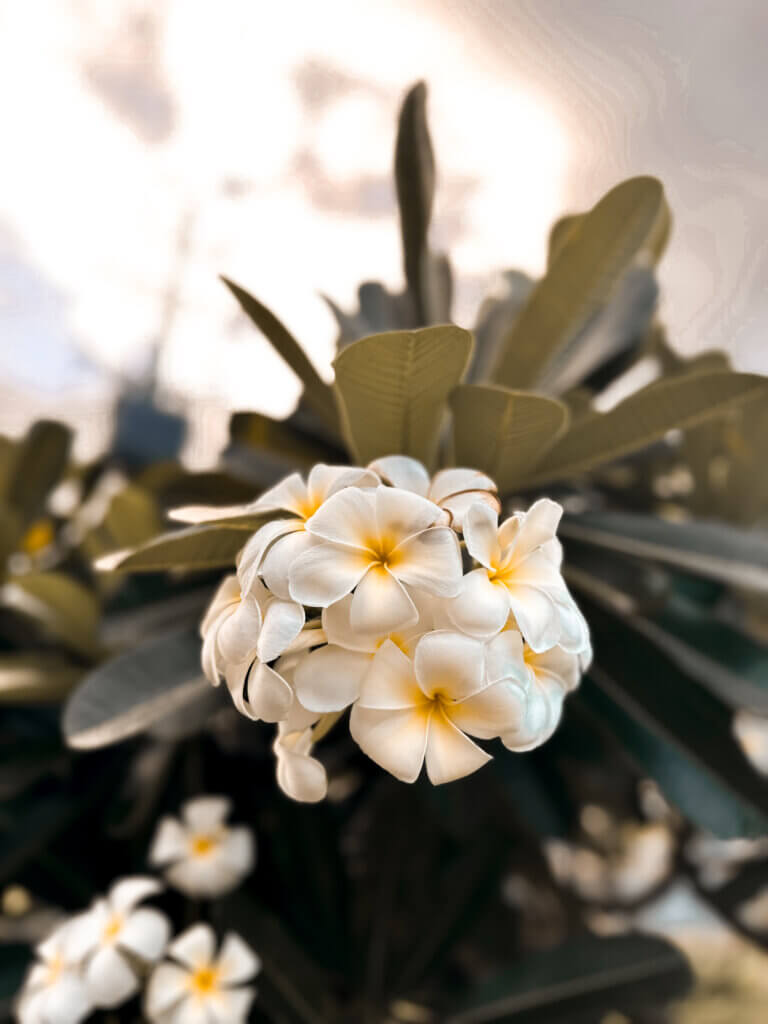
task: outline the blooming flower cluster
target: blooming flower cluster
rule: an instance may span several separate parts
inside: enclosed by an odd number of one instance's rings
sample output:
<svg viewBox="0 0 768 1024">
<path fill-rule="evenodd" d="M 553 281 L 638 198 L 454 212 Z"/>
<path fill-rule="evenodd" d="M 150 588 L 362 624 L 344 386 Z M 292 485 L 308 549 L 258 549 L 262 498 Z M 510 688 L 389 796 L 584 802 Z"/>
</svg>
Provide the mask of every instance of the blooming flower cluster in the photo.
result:
<svg viewBox="0 0 768 1024">
<path fill-rule="evenodd" d="M 223 580 L 201 624 L 203 670 L 213 686 L 225 681 L 237 710 L 252 719 L 279 724 L 274 746 L 279 786 L 291 797 L 308 802 L 322 800 L 328 790 L 325 770 L 312 748 L 348 707 L 351 736 L 368 756 L 403 782 L 414 782 L 424 766 L 434 785 L 458 779 L 480 768 L 490 757 L 474 740 L 500 739 L 509 750 L 525 752 L 544 742 L 557 726 L 566 694 L 575 687 L 591 656 L 588 628 L 561 575 L 562 550 L 555 534 L 563 509 L 547 498 L 499 523 L 501 507 L 493 480 L 472 469 L 445 469 L 431 478 L 419 461 L 392 455 L 363 468 L 316 465 L 305 480 L 295 472 L 249 505 L 231 508 L 187 507 L 172 514 L 178 521 L 198 523 L 236 515 L 263 515 L 268 519 L 250 538 L 239 555 L 236 573 Z"/>
<path fill-rule="evenodd" d="M 116 1008 L 144 990 L 144 1016 L 154 1024 L 239 1024 L 246 1020 L 256 989 L 245 984 L 260 970 L 256 954 L 234 932 L 225 935 L 217 956 L 215 933 L 205 924 L 196 924 L 171 940 L 171 921 L 159 909 L 141 904 L 162 891 L 163 884 L 149 875 L 121 878 L 87 910 L 64 921 L 36 947 L 36 961 L 28 973 L 16 1005 L 18 1024 L 80 1024 L 95 1010 Z M 182 810 L 182 821 L 167 817 L 160 822 L 150 853 L 152 863 L 167 866 L 167 882 L 191 897 L 217 897 L 234 888 L 254 866 L 254 841 L 250 828 L 226 826 L 230 803 L 222 797 L 202 797 L 189 801 Z"/>
</svg>

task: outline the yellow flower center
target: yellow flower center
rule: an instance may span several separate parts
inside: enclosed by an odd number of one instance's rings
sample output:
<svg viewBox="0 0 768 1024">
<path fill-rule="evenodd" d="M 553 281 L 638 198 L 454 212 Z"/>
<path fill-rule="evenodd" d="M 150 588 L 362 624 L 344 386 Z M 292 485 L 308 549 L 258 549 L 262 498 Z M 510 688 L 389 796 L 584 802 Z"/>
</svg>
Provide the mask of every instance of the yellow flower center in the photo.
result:
<svg viewBox="0 0 768 1024">
<path fill-rule="evenodd" d="M 47 985 L 52 985 L 56 983 L 64 969 L 65 963 L 61 954 L 56 954 L 47 964 L 48 971 L 46 981 Z"/>
<path fill-rule="evenodd" d="M 191 851 L 193 856 L 198 857 L 204 857 L 212 853 L 215 848 L 218 844 L 218 837 L 211 834 L 199 834 L 194 836 L 191 842 Z"/>
<path fill-rule="evenodd" d="M 21 544 L 22 548 L 27 554 L 34 555 L 47 547 L 53 542 L 54 536 L 53 526 L 50 520 L 44 519 L 35 522 L 31 525 L 24 536 Z"/>
<path fill-rule="evenodd" d="M 400 557 L 394 553 L 400 540 L 396 537 L 390 536 L 376 536 L 363 539 L 364 546 L 369 553 L 370 563 L 373 567 L 391 568 Z"/>
<path fill-rule="evenodd" d="M 189 986 L 195 996 L 202 997 L 211 996 L 218 988 L 220 971 L 217 967 L 210 965 L 205 965 L 197 968 L 191 975 L 189 981 Z"/>
<path fill-rule="evenodd" d="M 123 925 L 123 920 L 121 916 L 116 914 L 109 919 L 104 928 L 102 935 L 103 941 L 108 943 L 114 941 L 115 939 L 122 929 Z"/>
</svg>

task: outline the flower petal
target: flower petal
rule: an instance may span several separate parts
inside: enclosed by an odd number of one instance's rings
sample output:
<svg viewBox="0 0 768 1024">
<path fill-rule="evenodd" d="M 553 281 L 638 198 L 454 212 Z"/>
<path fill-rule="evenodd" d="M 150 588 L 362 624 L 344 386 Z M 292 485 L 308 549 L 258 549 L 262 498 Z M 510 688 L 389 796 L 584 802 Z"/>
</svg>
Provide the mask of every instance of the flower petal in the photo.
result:
<svg viewBox="0 0 768 1024">
<path fill-rule="evenodd" d="M 455 701 L 462 700 L 481 689 L 484 685 L 485 651 L 483 644 L 477 639 L 457 632 L 442 630 L 425 634 L 417 644 L 414 659 L 414 672 L 420 688 L 428 699 L 436 696 Z"/>
<path fill-rule="evenodd" d="M 260 571 L 267 586 L 272 593 L 278 597 L 289 600 L 288 578 L 290 569 L 294 561 L 317 543 L 317 539 L 303 529 L 282 536 L 269 547 L 264 556 L 261 566 Z"/>
<path fill-rule="evenodd" d="M 101 1008 L 112 1008 L 118 1006 L 139 991 L 139 979 L 124 957 L 111 946 L 107 946 L 98 950 L 88 963 L 85 970 L 85 981 L 88 997 L 95 1006 Z"/>
<path fill-rule="evenodd" d="M 460 591 L 456 598 L 447 602 L 445 606 L 447 614 L 456 627 L 473 636 L 489 637 L 499 632 L 503 627 L 508 619 L 510 603 L 507 589 L 499 582 L 492 582 L 485 567 L 470 572 L 463 577 Z"/>
<path fill-rule="evenodd" d="M 223 579 L 209 605 L 202 620 L 200 629 L 201 635 L 205 636 L 211 629 L 216 621 L 220 619 L 223 611 L 237 605 L 240 601 L 241 591 L 239 580 L 236 575 L 232 574 Z"/>
<path fill-rule="evenodd" d="M 232 802 L 227 796 L 207 795 L 188 800 L 182 807 L 182 818 L 189 829 L 195 832 L 204 832 L 213 831 L 221 825 L 228 817 L 231 812 Z"/>
<path fill-rule="evenodd" d="M 237 709 L 247 717 L 268 722 L 277 722 L 287 717 L 293 701 L 293 692 L 289 684 L 275 671 L 259 661 L 255 661 L 249 665 L 236 666 L 227 676 L 227 684 Z"/>
<path fill-rule="evenodd" d="M 307 503 L 307 487 L 299 473 L 293 473 L 263 493 L 251 506 L 251 511 L 258 513 L 279 510 L 285 510 L 293 512 L 297 516 L 303 518 Z"/>
<path fill-rule="evenodd" d="M 215 898 L 233 890 L 242 880 L 242 874 L 223 862 L 217 853 L 212 853 L 205 857 L 192 857 L 175 863 L 166 870 L 166 879 L 170 885 L 189 896 L 195 898 Z"/>
<path fill-rule="evenodd" d="M 401 489 L 426 497 L 430 486 L 430 477 L 424 466 L 417 460 L 407 456 L 394 455 L 381 458 L 369 464 L 369 469 L 374 471 L 384 482 Z"/>
<path fill-rule="evenodd" d="M 467 491 L 444 498 L 440 502 L 440 506 L 451 514 L 451 527 L 456 530 L 463 530 L 467 513 L 473 504 L 480 503 L 486 505 L 497 518 L 501 511 L 501 503 L 496 494 L 486 491 Z"/>
<path fill-rule="evenodd" d="M 160 866 L 185 856 L 187 848 L 187 832 L 177 819 L 170 817 L 164 817 L 158 824 L 148 856 L 149 863 L 154 866 Z"/>
<path fill-rule="evenodd" d="M 110 889 L 108 898 L 110 906 L 116 911 L 124 913 L 151 895 L 159 893 L 163 888 L 162 884 L 156 879 L 145 876 L 131 876 L 123 879 L 114 884 Z"/>
<path fill-rule="evenodd" d="M 198 923 L 183 932 L 172 941 L 168 948 L 168 954 L 180 963 L 193 969 L 205 965 L 210 965 L 214 959 L 216 944 L 215 936 L 211 927 L 205 923 Z"/>
<path fill-rule="evenodd" d="M 253 534 L 240 552 L 237 562 L 239 585 L 243 593 L 250 593 L 255 586 L 265 558 L 273 546 L 283 539 L 295 533 L 305 535 L 304 522 L 300 519 L 279 519 L 266 523 Z"/>
<path fill-rule="evenodd" d="M 59 976 L 55 983 L 42 993 L 44 997 L 41 1016 L 26 1018 L 20 1014 L 20 1024 L 79 1024 L 91 1013 L 92 1007 L 84 980 L 80 974 L 74 971 L 66 971 Z"/>
<path fill-rule="evenodd" d="M 301 703 L 307 710 L 322 713 L 342 710 L 358 698 L 362 679 L 370 667 L 372 659 L 371 655 L 349 650 L 333 645 L 328 645 L 309 654 L 296 669 L 294 677 L 295 691 Z"/>
<path fill-rule="evenodd" d="M 393 551 L 388 564 L 393 575 L 402 582 L 441 597 L 453 597 L 458 594 L 462 580 L 462 564 L 460 547 L 454 530 L 446 526 L 437 526 L 423 531 L 408 538 Z"/>
<path fill-rule="evenodd" d="M 147 1017 L 153 1020 L 159 1015 L 164 1013 L 190 993 L 188 986 L 189 973 L 175 964 L 163 963 L 155 968 L 150 975 L 147 985 L 144 1003 Z"/>
<path fill-rule="evenodd" d="M 428 777 L 435 786 L 456 780 L 471 774 L 489 761 L 491 757 L 453 725 L 440 708 L 436 708 L 431 717 L 425 756 Z"/>
<path fill-rule="evenodd" d="M 453 496 L 468 492 L 490 492 L 495 494 L 498 488 L 492 479 L 478 470 L 466 468 L 448 468 L 440 471 L 433 477 L 429 491 L 429 498 L 435 502 L 445 507 L 445 500 Z"/>
<path fill-rule="evenodd" d="M 188 505 L 168 510 L 167 515 L 172 521 L 195 525 L 248 515 L 254 512 L 254 502 L 244 504 L 223 506 L 201 505 Z"/>
<path fill-rule="evenodd" d="M 303 606 L 293 601 L 275 598 L 267 602 L 263 616 L 263 623 L 255 649 L 259 660 L 265 662 L 272 661 L 279 656 L 300 633 L 305 623 L 305 614 Z"/>
<path fill-rule="evenodd" d="M 310 533 L 327 541 L 355 548 L 367 548 L 375 528 L 375 491 L 348 487 L 331 496 L 307 522 L 306 527 Z"/>
<path fill-rule="evenodd" d="M 486 687 L 463 701 L 453 705 L 444 705 L 444 713 L 456 727 L 464 732 L 482 739 L 490 739 L 520 728 L 525 718 L 527 699 L 526 691 L 519 685 L 506 682 L 499 682 Z"/>
<path fill-rule="evenodd" d="M 340 646 L 352 651 L 374 653 L 386 633 L 376 632 L 368 634 L 354 628 L 351 623 L 351 613 L 352 595 L 348 595 L 322 610 L 322 624 L 329 644 Z"/>
<path fill-rule="evenodd" d="M 544 652 L 528 654 L 528 662 L 537 679 L 547 679 L 559 683 L 566 692 L 574 689 L 578 686 L 582 672 L 579 655 L 564 651 L 561 647 L 557 646 Z"/>
<path fill-rule="evenodd" d="M 562 506 L 546 497 L 535 502 L 526 513 L 520 524 L 514 541 L 515 549 L 517 556 L 537 549 L 554 538 L 563 512 Z"/>
<path fill-rule="evenodd" d="M 562 711 L 564 692 L 558 685 L 537 682 L 530 690 L 525 717 L 519 728 L 501 736 L 505 747 L 516 752 L 524 752 L 532 750 L 544 743 L 555 731 Z"/>
<path fill-rule="evenodd" d="M 374 709 L 389 710 L 412 708 L 425 703 L 425 698 L 417 683 L 414 673 L 413 662 L 392 641 L 387 640 L 381 646 L 375 655 L 361 684 L 361 690 L 358 705 Z"/>
<path fill-rule="evenodd" d="M 396 543 L 428 528 L 441 519 L 441 510 L 436 504 L 410 491 L 392 487 L 380 486 L 375 490 L 375 524 L 378 538 L 395 540 Z"/>
<path fill-rule="evenodd" d="M 170 924 L 165 915 L 151 908 L 141 908 L 132 912 L 125 921 L 119 935 L 118 942 L 120 947 L 128 950 L 146 961 L 156 961 L 162 954 L 170 936 Z"/>
<path fill-rule="evenodd" d="M 367 756 L 401 781 L 410 783 L 416 780 L 423 764 L 431 709 L 429 705 L 401 710 L 383 710 L 363 707 L 358 703 L 353 706 L 350 718 L 350 731 L 353 738 Z"/>
<path fill-rule="evenodd" d="M 509 589 L 509 599 L 511 608 L 521 632 L 527 644 L 536 652 L 541 652 L 555 646 L 561 638 L 560 618 L 557 607 L 550 594 L 543 590 L 529 586 L 517 586 Z"/>
<path fill-rule="evenodd" d="M 251 871 L 255 862 L 255 842 L 252 830 L 244 825 L 228 829 L 226 834 L 219 844 L 219 858 L 223 864 L 243 877 Z"/>
<path fill-rule="evenodd" d="M 498 532 L 497 515 L 484 503 L 479 502 L 471 505 L 464 518 L 463 531 L 467 549 L 471 556 L 487 568 L 491 568 L 500 562 L 501 550 L 498 539 Z"/>
<path fill-rule="evenodd" d="M 245 1024 L 251 1006 L 256 995 L 256 989 L 252 987 L 245 987 L 236 989 L 225 990 L 218 993 L 216 999 L 210 1001 L 208 1008 L 209 1015 L 206 1019 L 205 1024 Z"/>
<path fill-rule="evenodd" d="M 327 542 L 312 548 L 293 563 L 289 575 L 289 591 L 292 598 L 305 605 L 325 608 L 352 591 L 370 566 L 370 557 L 363 552 L 353 548 L 343 548 Z M 337 497 L 342 497 L 348 491 L 342 491 Z"/>
<path fill-rule="evenodd" d="M 525 661 L 522 635 L 515 629 L 505 629 L 487 644 L 486 651 L 486 678 L 489 683 L 494 683 L 501 680 L 513 681 L 527 689 L 530 673 Z"/>
<path fill-rule="evenodd" d="M 237 663 L 246 659 L 256 648 L 262 624 L 262 611 L 256 600 L 251 595 L 245 595 L 229 616 L 221 622 L 218 628 L 217 642 L 220 654 L 225 663 Z"/>
<path fill-rule="evenodd" d="M 309 473 L 307 489 L 310 503 L 317 507 L 333 494 L 346 487 L 353 486 L 364 488 L 376 487 L 379 481 L 375 473 L 361 467 L 339 466 L 316 464 Z"/>
<path fill-rule="evenodd" d="M 261 961 L 259 957 L 243 939 L 235 933 L 229 931 L 223 939 L 217 965 L 220 971 L 220 980 L 227 985 L 240 984 L 253 978 L 261 970 Z"/>
<path fill-rule="evenodd" d="M 321 762 L 305 753 L 298 753 L 288 747 L 279 735 L 273 747 L 277 760 L 277 780 L 282 791 L 291 798 L 300 802 L 315 803 L 324 799 L 327 793 L 327 777 L 325 769 Z"/>
<path fill-rule="evenodd" d="M 353 628 L 358 629 L 363 633 L 378 633 L 386 635 L 392 630 L 415 622 L 418 618 L 418 613 L 413 602 L 403 586 L 387 569 L 379 565 L 374 565 L 369 569 L 355 589 L 350 609 L 350 620 Z"/>
</svg>

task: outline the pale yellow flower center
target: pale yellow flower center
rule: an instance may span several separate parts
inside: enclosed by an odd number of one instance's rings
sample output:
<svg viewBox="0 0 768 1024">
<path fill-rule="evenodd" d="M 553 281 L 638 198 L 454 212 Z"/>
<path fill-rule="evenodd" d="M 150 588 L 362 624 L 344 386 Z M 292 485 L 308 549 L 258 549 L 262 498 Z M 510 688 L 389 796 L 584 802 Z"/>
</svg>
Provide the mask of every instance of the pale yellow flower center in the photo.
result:
<svg viewBox="0 0 768 1024">
<path fill-rule="evenodd" d="M 221 837 L 219 834 L 207 833 L 199 833 L 192 837 L 190 844 L 191 852 L 194 857 L 205 857 L 211 854 L 219 844 Z"/>
<path fill-rule="evenodd" d="M 369 554 L 370 563 L 372 567 L 391 568 L 399 561 L 399 554 L 395 552 L 399 542 L 399 538 L 392 536 L 372 536 L 364 539 L 363 545 Z"/>
<path fill-rule="evenodd" d="M 65 962 L 61 954 L 57 953 L 46 965 L 48 970 L 46 981 L 47 985 L 52 985 L 56 983 L 64 970 L 65 966 Z"/>
<path fill-rule="evenodd" d="M 194 995 L 200 998 L 204 998 L 212 995 L 218 990 L 220 972 L 219 968 L 213 965 L 201 965 L 189 976 L 189 987 Z"/>
<path fill-rule="evenodd" d="M 114 914 L 106 923 L 102 933 L 103 942 L 110 943 L 114 941 L 122 929 L 123 925 L 123 919 L 119 914 Z"/>
</svg>

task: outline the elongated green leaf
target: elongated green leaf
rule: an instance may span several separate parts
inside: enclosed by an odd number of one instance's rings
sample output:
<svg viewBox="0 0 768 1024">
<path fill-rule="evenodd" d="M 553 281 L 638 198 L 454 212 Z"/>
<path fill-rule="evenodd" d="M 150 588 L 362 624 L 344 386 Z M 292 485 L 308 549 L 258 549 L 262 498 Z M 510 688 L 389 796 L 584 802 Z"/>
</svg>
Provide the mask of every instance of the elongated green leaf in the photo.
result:
<svg viewBox="0 0 768 1024">
<path fill-rule="evenodd" d="M 29 520 L 43 509 L 47 496 L 61 478 L 67 466 L 72 438 L 71 431 L 61 423 L 41 419 L 32 425 L 27 434 L 15 448 L 12 465 L 6 476 L 7 499 L 19 512 L 24 520 Z"/>
<path fill-rule="evenodd" d="M 762 530 L 741 528 L 719 523 L 695 522 L 676 523 L 652 516 L 615 512 L 596 512 L 578 516 L 567 516 L 562 523 L 560 532 L 563 536 L 601 549 L 618 552 L 643 560 L 650 560 L 707 578 L 762 592 L 768 592 L 768 533 Z"/>
<path fill-rule="evenodd" d="M 585 934 L 554 949 L 525 956 L 501 975 L 481 985 L 477 991 L 444 1019 L 444 1024 L 499 1024 L 509 1021 L 518 1024 L 563 1024 L 568 1021 L 601 1019 L 608 1012 L 655 1008 L 685 992 L 691 983 L 690 971 L 682 953 L 660 938 L 634 934 L 602 938 Z"/>
<path fill-rule="evenodd" d="M 427 236 L 435 190 L 435 163 L 427 124 L 426 109 L 427 87 L 422 81 L 410 88 L 405 98 L 400 112 L 395 154 L 395 179 L 398 198 L 406 280 L 413 299 L 417 326 L 423 326 L 430 322 L 430 304 L 426 277 L 429 272 Z"/>
<path fill-rule="evenodd" d="M 184 629 L 154 640 L 104 663 L 87 676 L 68 700 L 64 710 L 62 726 L 68 746 L 80 749 L 88 749 L 106 746 L 136 734 L 171 714 L 194 703 L 207 692 L 209 684 L 202 674 L 200 664 L 200 638 L 195 630 Z"/>
<path fill-rule="evenodd" d="M 94 594 L 83 585 L 62 573 L 52 572 L 35 572 L 15 577 L 3 586 L 0 596 L 3 604 L 39 622 L 43 628 L 72 650 L 87 656 L 93 655 L 96 650 L 100 605 Z"/>
<path fill-rule="evenodd" d="M 452 326 L 438 326 L 410 332 L 389 332 L 362 339 L 346 347 L 335 359 L 336 386 L 344 416 L 344 424 L 350 445 L 357 458 L 363 462 L 394 453 L 410 455 L 430 466 L 434 463 L 448 396 L 461 379 L 471 354 L 472 338 L 468 331 Z"/>
<path fill-rule="evenodd" d="M 498 382 L 508 387 L 530 387 L 538 382 L 543 371 L 605 304 L 615 287 L 643 250 L 652 246 L 668 216 L 662 186 L 657 180 L 649 177 L 639 177 L 625 181 L 606 194 L 590 212 L 568 227 L 562 245 L 556 250 L 547 273 L 534 290 L 525 308 L 508 333 L 495 377 Z"/>
<path fill-rule="evenodd" d="M 665 795 L 694 823 L 723 837 L 763 834 L 768 828 L 768 788 L 744 755 L 731 733 L 732 710 L 719 698 L 703 688 L 634 627 L 633 622 L 610 615 L 589 600 L 582 600 L 582 606 L 592 629 L 596 663 L 589 672 L 594 685 L 585 684 L 580 698 L 605 722 L 608 729 L 641 768 L 657 781 Z"/>
<path fill-rule="evenodd" d="M 45 652 L 0 654 L 0 704 L 9 703 L 33 703 L 57 701 L 67 694 L 83 674 L 83 668 L 54 653 Z"/>
<path fill-rule="evenodd" d="M 337 414 L 330 386 L 324 382 L 299 343 L 277 317 L 253 296 L 226 277 L 221 277 L 223 282 L 233 294 L 246 314 L 270 342 L 279 354 L 302 381 L 305 391 L 305 397 L 308 404 L 325 423 L 335 429 L 337 422 Z"/>
<path fill-rule="evenodd" d="M 515 487 L 530 469 L 540 461 L 565 429 L 569 418 L 566 406 L 557 400 L 525 392 L 515 392 L 498 387 L 475 385 L 462 385 L 454 391 L 450 400 L 454 418 L 453 436 L 456 464 L 484 470 L 495 480 L 502 492 Z"/>
<path fill-rule="evenodd" d="M 331 448 L 320 439 L 307 432 L 299 430 L 291 420 L 277 421 L 263 414 L 248 412 L 234 413 L 230 421 L 230 436 L 231 442 L 244 445 L 290 461 L 310 465 L 320 461 L 337 461 L 342 453 L 337 449 Z"/>
<path fill-rule="evenodd" d="M 102 571 L 141 572 L 156 572 L 172 569 L 201 570 L 234 565 L 236 555 L 244 545 L 255 528 L 252 516 L 241 519 L 228 520 L 226 524 L 195 526 L 161 535 L 137 548 L 122 549 L 99 558 L 96 563 L 96 568 Z"/>
<path fill-rule="evenodd" d="M 585 472 L 605 463 L 635 451 L 661 438 L 672 429 L 690 427 L 764 394 L 768 386 L 766 379 L 757 375 L 729 373 L 697 373 L 658 381 L 631 395 L 607 413 L 593 412 L 579 419 L 557 444 L 551 449 L 527 482 L 536 485 Z"/>
</svg>

